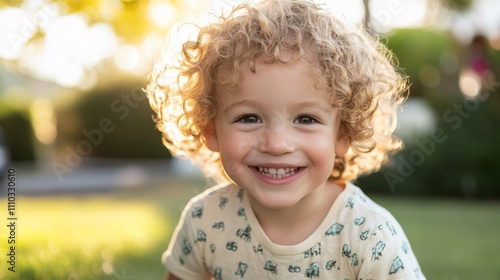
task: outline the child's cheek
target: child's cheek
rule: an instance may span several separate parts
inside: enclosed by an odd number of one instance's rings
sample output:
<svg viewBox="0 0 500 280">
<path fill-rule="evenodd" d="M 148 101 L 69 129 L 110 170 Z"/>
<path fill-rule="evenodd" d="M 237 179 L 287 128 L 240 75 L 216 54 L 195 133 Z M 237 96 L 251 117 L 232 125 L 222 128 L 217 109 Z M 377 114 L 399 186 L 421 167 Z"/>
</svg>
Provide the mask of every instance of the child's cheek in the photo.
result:
<svg viewBox="0 0 500 280">
<path fill-rule="evenodd" d="M 313 137 L 307 137 L 305 138 L 302 146 L 313 162 L 315 162 L 318 164 L 326 166 L 333 164 L 335 156 L 335 147 L 334 137 L 329 138 L 325 137 L 317 137 L 311 136 Z"/>
<path fill-rule="evenodd" d="M 255 153 L 253 152 L 258 139 L 254 136 L 243 135 L 237 134 L 239 135 L 232 135 L 224 140 L 224 146 L 221 150 L 223 151 L 222 156 L 221 154 L 224 167 L 228 173 L 238 172 L 240 168 L 245 168 L 245 165 L 250 163 L 255 157 Z"/>
</svg>

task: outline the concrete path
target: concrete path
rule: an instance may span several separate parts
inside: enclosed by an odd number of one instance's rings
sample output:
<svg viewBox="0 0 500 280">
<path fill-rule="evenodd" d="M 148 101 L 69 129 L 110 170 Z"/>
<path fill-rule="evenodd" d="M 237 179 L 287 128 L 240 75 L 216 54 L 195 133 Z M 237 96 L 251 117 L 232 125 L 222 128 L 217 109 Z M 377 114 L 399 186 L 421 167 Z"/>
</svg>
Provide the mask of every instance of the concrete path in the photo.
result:
<svg viewBox="0 0 500 280">
<path fill-rule="evenodd" d="M 33 195 L 55 193 L 78 192 L 103 192 L 126 188 L 132 188 L 161 183 L 175 177 L 201 177 L 202 175 L 199 170 L 186 161 L 182 161 L 177 159 L 165 160 L 98 160 L 94 159 L 88 161 L 69 171 L 58 175 L 49 164 L 40 164 L 35 165 L 19 164 L 13 164 L 12 167 L 15 171 L 16 181 L 16 194 L 22 194 Z M 0 183 L 1 189 L 1 194 L 5 193 L 6 182 Z"/>
</svg>

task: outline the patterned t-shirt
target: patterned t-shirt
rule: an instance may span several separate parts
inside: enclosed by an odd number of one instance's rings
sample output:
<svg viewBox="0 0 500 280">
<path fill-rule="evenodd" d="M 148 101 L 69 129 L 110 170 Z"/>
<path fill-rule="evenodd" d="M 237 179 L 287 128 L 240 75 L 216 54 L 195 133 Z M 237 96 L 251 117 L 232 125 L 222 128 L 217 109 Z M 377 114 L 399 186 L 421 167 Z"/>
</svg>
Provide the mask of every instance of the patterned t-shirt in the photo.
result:
<svg viewBox="0 0 500 280">
<path fill-rule="evenodd" d="M 266 235 L 260 226 L 251 208 L 247 194 L 242 188 L 234 185 L 222 185 L 211 188 L 191 200 L 185 208 L 168 249 L 164 254 L 162 260 L 170 272 L 180 278 L 185 280 L 196 279 L 284 279 L 383 279 L 425 279 L 408 241 L 400 225 L 389 212 L 372 201 L 357 187 L 347 182 L 344 190 L 335 201 L 321 225 L 307 239 L 296 245 L 286 246 L 273 243 Z"/>
</svg>

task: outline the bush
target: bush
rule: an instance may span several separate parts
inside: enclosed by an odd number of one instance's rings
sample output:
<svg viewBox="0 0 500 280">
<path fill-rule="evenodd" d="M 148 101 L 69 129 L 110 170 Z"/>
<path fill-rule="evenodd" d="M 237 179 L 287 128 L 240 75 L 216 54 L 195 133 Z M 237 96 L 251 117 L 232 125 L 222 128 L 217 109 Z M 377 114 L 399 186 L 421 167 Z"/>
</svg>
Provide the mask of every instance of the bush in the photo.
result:
<svg viewBox="0 0 500 280">
<path fill-rule="evenodd" d="M 5 140 L 11 160 L 14 161 L 34 161 L 35 157 L 34 138 L 32 126 L 28 116 L 28 112 L 17 110 L 10 110 L 7 108 L 2 108 L 2 110 L 6 110 L 0 116 L 0 128 L 2 128 L 4 132 Z"/>
<path fill-rule="evenodd" d="M 147 98 L 139 83 L 131 84 L 96 89 L 83 95 L 69 108 L 58 113 L 58 144 L 66 153 L 69 149 L 77 153 L 81 156 L 86 156 L 106 158 L 165 158 L 169 156 L 167 149 L 162 145 L 160 132 L 155 128 L 155 124 L 152 119 L 153 112 L 150 108 Z"/>
<path fill-rule="evenodd" d="M 425 98 L 435 114 L 437 122 L 435 139 L 430 135 L 412 139 L 405 139 L 405 150 L 392 157 L 390 164 L 378 173 L 359 179 L 359 184 L 366 187 L 367 191 L 390 193 L 420 195 L 455 196 L 490 198 L 500 198 L 500 190 L 498 186 L 498 170 L 500 170 L 500 162 L 497 158 L 500 153 L 500 132 L 497 127 L 500 122 L 500 87 L 488 91 L 484 90 L 482 96 L 475 100 L 468 100 L 463 97 L 458 86 L 459 69 L 468 66 L 465 57 L 467 52 L 465 47 L 452 42 L 448 35 L 431 31 L 413 30 L 398 31 L 389 39 L 390 47 L 399 59 L 400 65 L 410 77 L 412 82 L 411 95 Z M 430 87 L 421 81 L 421 68 L 430 65 L 439 71 L 440 81 L 436 86 Z M 441 57 L 443 53 L 453 54 L 461 63 L 454 74 L 443 70 Z M 500 61 L 500 53 L 487 50 L 486 57 L 492 66 Z M 492 69 L 498 78 L 498 67 Z"/>
</svg>

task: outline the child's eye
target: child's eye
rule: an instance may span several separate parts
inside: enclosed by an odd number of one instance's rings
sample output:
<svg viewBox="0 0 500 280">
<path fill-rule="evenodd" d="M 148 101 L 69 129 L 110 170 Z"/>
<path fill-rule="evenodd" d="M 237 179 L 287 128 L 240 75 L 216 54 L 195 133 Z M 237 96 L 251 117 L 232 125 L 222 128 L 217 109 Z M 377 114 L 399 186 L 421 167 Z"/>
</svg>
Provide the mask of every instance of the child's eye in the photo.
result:
<svg viewBox="0 0 500 280">
<path fill-rule="evenodd" d="M 301 124 L 311 124 L 318 123 L 318 121 L 313 117 L 307 115 L 303 115 L 298 117 L 295 122 Z"/>
<path fill-rule="evenodd" d="M 236 121 L 236 122 L 247 123 L 259 123 L 260 121 L 260 119 L 255 115 L 246 115 L 239 117 Z"/>
</svg>

